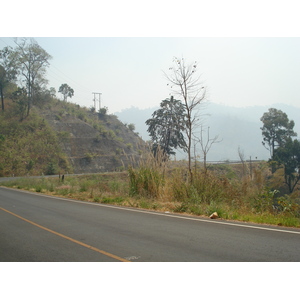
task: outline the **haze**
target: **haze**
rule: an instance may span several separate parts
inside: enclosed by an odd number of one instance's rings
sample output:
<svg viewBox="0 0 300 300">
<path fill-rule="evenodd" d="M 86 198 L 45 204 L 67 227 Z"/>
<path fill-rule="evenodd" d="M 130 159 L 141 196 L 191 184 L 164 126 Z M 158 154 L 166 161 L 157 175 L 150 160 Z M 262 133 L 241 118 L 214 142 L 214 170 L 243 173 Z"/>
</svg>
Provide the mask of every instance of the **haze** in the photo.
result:
<svg viewBox="0 0 300 300">
<path fill-rule="evenodd" d="M 299 97 L 300 93 L 299 79 L 300 75 L 300 38 L 152 38 L 148 37 L 140 38 L 112 38 L 106 37 L 98 38 L 87 38 L 38 37 L 34 38 L 53 58 L 47 73 L 49 87 L 53 87 L 57 90 L 62 83 L 66 83 L 74 89 L 74 97 L 69 101 L 88 107 L 94 106 L 93 92 L 102 93 L 101 100 L 101 106 L 107 106 L 111 114 L 133 106 L 143 109 L 151 107 L 157 107 L 162 100 L 170 96 L 170 91 L 162 71 L 167 72 L 172 63 L 174 57 L 184 57 L 187 62 L 198 61 L 198 72 L 208 92 L 207 100 L 214 103 L 224 104 L 229 106 L 244 107 L 258 105 L 271 105 L 277 102 L 300 107 Z M 13 38 L 7 37 L 0 37 L 0 48 L 10 45 L 15 46 Z"/>
</svg>

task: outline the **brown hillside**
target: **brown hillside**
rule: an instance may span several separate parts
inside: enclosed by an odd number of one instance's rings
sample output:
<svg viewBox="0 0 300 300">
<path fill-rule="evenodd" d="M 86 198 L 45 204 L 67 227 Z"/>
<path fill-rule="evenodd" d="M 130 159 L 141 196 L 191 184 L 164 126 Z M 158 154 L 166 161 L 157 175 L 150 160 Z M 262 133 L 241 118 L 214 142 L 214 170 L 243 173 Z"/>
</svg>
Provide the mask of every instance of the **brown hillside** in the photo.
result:
<svg viewBox="0 0 300 300">
<path fill-rule="evenodd" d="M 56 105 L 40 110 L 40 114 L 47 120 L 50 125 L 56 132 L 59 138 L 62 149 L 69 159 L 75 173 L 93 173 L 120 170 L 124 169 L 133 161 L 137 160 L 141 152 L 145 147 L 145 143 L 137 134 L 130 130 L 121 122 L 114 115 L 100 114 L 74 104 L 57 101 Z"/>
</svg>

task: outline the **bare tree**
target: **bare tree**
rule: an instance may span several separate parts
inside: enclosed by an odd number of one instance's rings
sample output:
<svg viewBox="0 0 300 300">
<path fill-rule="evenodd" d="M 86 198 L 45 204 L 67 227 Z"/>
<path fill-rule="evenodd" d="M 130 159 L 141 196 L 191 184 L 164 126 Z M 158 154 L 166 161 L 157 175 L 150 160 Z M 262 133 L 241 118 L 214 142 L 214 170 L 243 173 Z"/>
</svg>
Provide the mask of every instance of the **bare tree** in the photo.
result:
<svg viewBox="0 0 300 300">
<path fill-rule="evenodd" d="M 218 135 L 213 138 L 210 138 L 210 126 L 209 128 L 208 126 L 206 139 L 204 139 L 203 133 L 204 131 L 202 126 L 201 125 L 200 137 L 201 138 L 197 140 L 200 142 L 201 148 L 203 155 L 203 160 L 205 173 L 207 170 L 207 155 L 211 148 L 213 144 L 221 142 L 223 140 L 218 140 L 219 136 Z"/>
<path fill-rule="evenodd" d="M 199 107 L 201 103 L 203 103 L 206 97 L 206 90 L 202 84 L 200 80 L 200 76 L 197 76 L 196 72 L 197 70 L 197 62 L 190 64 L 186 64 L 184 58 L 180 59 L 174 57 L 173 63 L 173 67 L 169 68 L 170 74 L 164 73 L 166 77 L 169 82 L 168 84 L 183 103 L 185 107 L 186 119 L 186 128 L 185 128 L 187 140 L 188 166 L 189 173 L 191 182 L 193 180 L 191 164 L 192 152 L 192 145 L 193 131 L 199 120 Z"/>
</svg>

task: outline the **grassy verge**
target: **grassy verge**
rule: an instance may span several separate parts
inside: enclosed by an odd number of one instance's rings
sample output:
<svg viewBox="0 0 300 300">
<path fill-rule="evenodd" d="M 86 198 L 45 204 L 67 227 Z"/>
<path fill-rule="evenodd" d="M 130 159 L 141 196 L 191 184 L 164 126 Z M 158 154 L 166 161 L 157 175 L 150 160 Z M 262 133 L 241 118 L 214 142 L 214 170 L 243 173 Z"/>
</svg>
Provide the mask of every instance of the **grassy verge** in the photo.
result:
<svg viewBox="0 0 300 300">
<path fill-rule="evenodd" d="M 122 173 L 111 173 L 76 176 L 65 176 L 64 182 L 57 178 L 25 178 L 1 183 L 1 185 L 51 195 L 61 196 L 86 201 L 134 207 L 155 210 L 189 214 L 208 217 L 212 212 L 217 212 L 220 218 L 224 219 L 293 227 L 300 227 L 299 206 L 296 202 L 287 197 L 275 198 L 275 193 L 266 189 L 260 182 L 255 182 L 255 179 L 247 179 L 234 178 L 230 180 L 223 174 L 213 172 L 196 174 L 193 184 L 189 183 L 181 170 L 174 170 L 170 173 L 144 168 L 138 168 Z M 274 206 L 275 201 L 279 206 Z"/>
</svg>

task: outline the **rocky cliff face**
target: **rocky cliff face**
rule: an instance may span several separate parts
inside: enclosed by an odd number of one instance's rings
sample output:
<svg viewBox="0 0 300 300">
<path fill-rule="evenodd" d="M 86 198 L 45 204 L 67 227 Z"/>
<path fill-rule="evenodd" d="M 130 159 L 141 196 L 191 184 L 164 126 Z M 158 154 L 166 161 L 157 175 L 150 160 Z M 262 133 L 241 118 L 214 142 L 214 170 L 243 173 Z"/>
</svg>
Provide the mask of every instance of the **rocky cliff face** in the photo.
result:
<svg viewBox="0 0 300 300">
<path fill-rule="evenodd" d="M 57 132 L 63 152 L 67 155 L 75 173 L 88 173 L 107 172 L 125 169 L 128 165 L 133 163 L 138 160 L 139 156 L 145 149 L 145 142 L 135 133 L 129 129 L 113 115 L 103 115 L 81 108 L 77 107 L 70 110 L 67 104 L 62 104 L 69 109 L 64 110 L 51 108 L 52 109 L 41 113 L 55 131 Z"/>
</svg>

